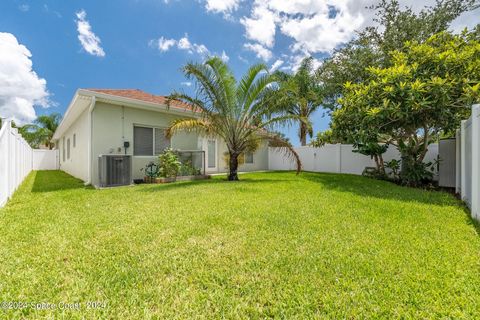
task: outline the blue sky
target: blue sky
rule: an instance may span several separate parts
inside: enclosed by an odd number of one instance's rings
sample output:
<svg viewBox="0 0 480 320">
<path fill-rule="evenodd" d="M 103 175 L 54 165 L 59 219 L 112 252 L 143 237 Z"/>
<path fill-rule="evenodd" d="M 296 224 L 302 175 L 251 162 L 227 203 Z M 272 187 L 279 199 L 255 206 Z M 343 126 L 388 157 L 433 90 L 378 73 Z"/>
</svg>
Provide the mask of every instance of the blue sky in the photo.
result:
<svg viewBox="0 0 480 320">
<path fill-rule="evenodd" d="M 18 122 L 31 122 L 37 115 L 55 112 L 64 113 L 77 88 L 137 88 L 155 94 L 167 95 L 174 89 L 191 89 L 180 71 L 180 67 L 189 61 L 201 61 L 208 55 L 223 56 L 238 77 L 253 63 L 260 62 L 288 71 L 293 71 L 304 56 L 313 55 L 319 64 L 334 49 L 352 38 L 355 30 L 372 24 L 372 13 L 363 8 L 375 1 L 331 0 L 253 0 L 168 0 L 66 1 L 25 1 L 13 0 L 0 2 L 0 83 L 3 87 L 0 92 L 0 117 L 14 117 Z M 320 110 L 313 118 L 315 132 L 328 128 L 328 120 Z M 454 26 L 472 25 L 478 18 L 478 11 L 464 16 Z M 294 144 L 298 144 L 295 127 L 283 129 Z M 415 1 L 403 1 L 407 5 L 416 6 Z"/>
</svg>

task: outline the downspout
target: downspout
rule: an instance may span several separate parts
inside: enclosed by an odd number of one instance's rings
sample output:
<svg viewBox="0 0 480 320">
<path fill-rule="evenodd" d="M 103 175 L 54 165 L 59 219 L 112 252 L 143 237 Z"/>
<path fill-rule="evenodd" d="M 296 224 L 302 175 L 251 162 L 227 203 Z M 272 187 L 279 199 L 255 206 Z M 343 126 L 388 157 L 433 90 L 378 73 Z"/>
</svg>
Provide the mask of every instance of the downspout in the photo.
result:
<svg viewBox="0 0 480 320">
<path fill-rule="evenodd" d="M 87 151 L 88 155 L 88 178 L 86 182 L 84 183 L 87 185 L 92 183 L 92 153 L 93 155 L 92 146 L 92 141 L 93 133 L 92 135 L 93 127 L 93 111 L 96 101 L 96 97 L 92 95 L 91 100 L 91 101 L 88 112 L 88 121 L 89 125 L 88 138 L 88 147 Z"/>
</svg>

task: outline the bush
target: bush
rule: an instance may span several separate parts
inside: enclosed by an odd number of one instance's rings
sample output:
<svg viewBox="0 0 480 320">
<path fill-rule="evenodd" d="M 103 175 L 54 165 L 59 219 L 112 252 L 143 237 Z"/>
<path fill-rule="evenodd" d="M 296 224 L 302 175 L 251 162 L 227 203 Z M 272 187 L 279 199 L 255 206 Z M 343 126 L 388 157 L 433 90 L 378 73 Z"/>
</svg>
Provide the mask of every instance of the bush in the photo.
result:
<svg viewBox="0 0 480 320">
<path fill-rule="evenodd" d="M 174 178 L 177 176 L 181 166 L 181 162 L 179 160 L 178 155 L 170 148 L 166 148 L 163 153 L 159 155 L 159 167 L 160 177 L 167 178 Z"/>
</svg>

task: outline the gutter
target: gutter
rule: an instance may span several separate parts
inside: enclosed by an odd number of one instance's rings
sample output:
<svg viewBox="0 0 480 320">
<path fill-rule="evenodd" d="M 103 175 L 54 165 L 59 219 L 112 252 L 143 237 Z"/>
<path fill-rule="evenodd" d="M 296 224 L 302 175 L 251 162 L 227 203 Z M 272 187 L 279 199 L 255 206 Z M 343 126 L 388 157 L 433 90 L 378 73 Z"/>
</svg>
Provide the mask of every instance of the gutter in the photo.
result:
<svg viewBox="0 0 480 320">
<path fill-rule="evenodd" d="M 91 158 L 93 153 L 92 148 L 92 141 L 93 133 L 92 135 L 93 127 L 93 110 L 95 106 L 96 101 L 96 97 L 92 95 L 91 100 L 91 102 L 88 111 L 88 121 L 89 125 L 88 136 L 88 140 L 87 138 L 88 144 L 87 152 L 88 160 L 88 177 L 86 183 L 85 181 L 85 185 L 87 185 L 91 184 L 92 180 L 92 158 Z"/>
</svg>

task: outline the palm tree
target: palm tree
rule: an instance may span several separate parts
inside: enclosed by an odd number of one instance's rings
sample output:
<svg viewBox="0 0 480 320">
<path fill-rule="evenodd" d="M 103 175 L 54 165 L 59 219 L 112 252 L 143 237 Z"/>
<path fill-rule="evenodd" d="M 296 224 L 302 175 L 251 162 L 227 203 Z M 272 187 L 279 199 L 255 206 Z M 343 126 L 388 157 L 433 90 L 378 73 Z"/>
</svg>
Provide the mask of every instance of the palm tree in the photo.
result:
<svg viewBox="0 0 480 320">
<path fill-rule="evenodd" d="M 54 149 L 54 143 L 51 142 L 54 133 L 59 125 L 62 117 L 59 113 L 53 113 L 49 115 L 41 115 L 35 120 L 33 124 L 28 124 L 18 128 L 20 132 L 25 139 L 32 147 L 36 148 L 41 145 L 44 145 L 50 149 Z"/>
<path fill-rule="evenodd" d="M 313 130 L 310 118 L 315 111 L 320 107 L 323 99 L 323 93 L 322 88 L 315 77 L 312 57 L 307 57 L 302 62 L 298 70 L 293 75 L 278 71 L 274 74 L 279 83 L 279 89 L 271 93 L 276 97 L 268 99 L 286 114 L 295 115 L 299 123 L 299 138 L 302 146 L 306 145 L 307 133 L 312 139 L 313 135 Z"/>
<path fill-rule="evenodd" d="M 174 121 L 166 131 L 166 135 L 170 137 L 175 133 L 183 130 L 190 131 L 194 130 L 207 136 L 219 136 L 225 141 L 228 151 L 228 163 L 229 171 L 228 180 L 238 180 L 238 157 L 247 152 L 253 152 L 262 141 L 274 142 L 288 155 L 294 158 L 297 164 L 297 174 L 301 169 L 301 163 L 299 158 L 290 143 L 286 141 L 279 136 L 268 131 L 275 125 L 285 123 L 297 117 L 290 115 L 271 117 L 272 111 L 269 104 L 261 103 L 263 95 L 270 87 L 275 85 L 273 77 L 269 74 L 265 65 L 260 64 L 252 66 L 241 79 L 238 83 L 228 67 L 219 57 L 213 57 L 201 64 L 197 63 L 188 63 L 182 70 L 186 77 L 196 83 L 196 97 L 183 93 L 175 92 L 170 95 L 169 100 L 178 100 L 191 104 L 195 111 L 199 111 L 200 117 L 193 119 L 181 119 Z"/>
</svg>

